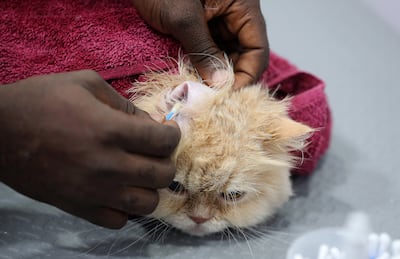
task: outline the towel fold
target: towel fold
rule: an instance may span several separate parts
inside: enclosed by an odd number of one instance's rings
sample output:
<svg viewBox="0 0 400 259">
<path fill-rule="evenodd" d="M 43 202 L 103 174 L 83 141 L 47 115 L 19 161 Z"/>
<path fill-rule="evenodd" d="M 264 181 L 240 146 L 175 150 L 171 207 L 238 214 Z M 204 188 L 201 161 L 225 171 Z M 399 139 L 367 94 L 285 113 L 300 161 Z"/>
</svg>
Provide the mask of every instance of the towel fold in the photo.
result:
<svg viewBox="0 0 400 259">
<path fill-rule="evenodd" d="M 10 83 L 34 75 L 85 69 L 94 69 L 111 83 L 115 89 L 123 95 L 129 97 L 126 90 L 131 87 L 131 79 L 148 70 L 165 69 L 171 66 L 170 58 L 177 58 L 181 46 L 171 37 L 155 32 L 144 22 L 133 7 L 129 0 L 33 0 L 29 1 L 15 0 L 13 1 L 0 1 L 0 84 Z M 331 125 L 330 111 L 324 91 L 324 83 L 313 75 L 300 71 L 284 59 L 273 53 L 270 58 L 270 66 L 264 73 L 261 79 L 273 88 L 279 86 L 280 93 L 294 95 L 290 112 L 294 119 L 319 129 L 311 138 L 311 143 L 304 155 L 304 160 L 294 172 L 300 174 L 307 174 L 313 171 L 329 144 Z"/>
</svg>

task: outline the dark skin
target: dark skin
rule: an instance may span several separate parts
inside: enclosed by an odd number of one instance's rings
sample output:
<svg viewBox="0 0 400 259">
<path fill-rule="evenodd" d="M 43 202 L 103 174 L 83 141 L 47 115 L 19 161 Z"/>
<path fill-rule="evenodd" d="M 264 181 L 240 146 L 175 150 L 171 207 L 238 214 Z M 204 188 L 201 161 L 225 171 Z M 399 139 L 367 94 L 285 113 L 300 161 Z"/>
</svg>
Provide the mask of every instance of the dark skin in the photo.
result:
<svg viewBox="0 0 400 259">
<path fill-rule="evenodd" d="M 175 168 L 169 157 L 180 140 L 179 129 L 173 124 L 162 125 L 154 121 L 144 112 L 135 107 L 127 100 L 121 96 L 95 72 L 86 70 L 82 71 L 34 77 L 0 88 L 0 151 L 1 155 L 0 168 L 0 180 L 21 193 L 40 201 L 48 203 L 74 215 L 84 218 L 96 224 L 111 228 L 119 228 L 125 225 L 129 214 L 144 215 L 153 211 L 158 203 L 158 195 L 156 189 L 167 187 L 174 178 Z"/>
<path fill-rule="evenodd" d="M 223 50 L 234 63 L 235 80 L 233 88 L 237 89 L 256 82 L 269 63 L 269 49 L 264 18 L 261 12 L 259 0 L 149 0 L 145 1 L 139 0 L 131 0 L 146 21 L 154 28 L 163 33 L 170 34 L 182 43 L 192 62 L 206 82 L 212 83 L 215 70 L 211 64 L 216 61 L 212 56 L 223 59 Z"/>
<path fill-rule="evenodd" d="M 145 215 L 151 213 L 158 204 L 158 189 L 167 187 L 174 178 L 175 168 L 169 157 L 180 140 L 180 131 L 174 122 L 162 124 L 153 121 L 148 114 L 135 107 L 127 100 L 121 96 L 94 71 L 85 70 L 74 72 L 46 75 L 33 77 L 0 87 L 0 180 L 15 190 L 32 198 L 52 205 L 95 224 L 110 228 L 119 228 L 125 225 L 129 215 Z M 259 0 L 216 0 L 212 1 L 188 0 L 158 0 L 140 1 L 132 0 L 135 6 L 146 21 L 158 31 L 172 35 L 181 42 L 187 53 L 197 53 L 202 55 L 190 55 L 192 62 L 207 83 L 215 81 L 215 68 L 211 64 L 215 61 L 210 55 L 223 58 L 223 50 L 233 60 L 235 73 L 235 89 L 255 82 L 267 66 L 269 52 L 264 20 L 260 11 Z"/>
</svg>

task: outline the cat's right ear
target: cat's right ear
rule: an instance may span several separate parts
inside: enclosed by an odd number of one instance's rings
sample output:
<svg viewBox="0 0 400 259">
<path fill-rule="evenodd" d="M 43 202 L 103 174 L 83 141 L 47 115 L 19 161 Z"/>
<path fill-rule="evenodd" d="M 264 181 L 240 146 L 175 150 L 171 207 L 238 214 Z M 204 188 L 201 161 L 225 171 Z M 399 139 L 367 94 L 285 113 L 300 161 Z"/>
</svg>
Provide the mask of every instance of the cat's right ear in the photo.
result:
<svg viewBox="0 0 400 259">
<path fill-rule="evenodd" d="M 289 118 L 280 118 L 277 123 L 277 131 L 275 137 L 278 140 L 289 140 L 293 139 L 306 137 L 310 135 L 314 130 L 310 127 L 304 124 L 295 121 Z"/>
</svg>

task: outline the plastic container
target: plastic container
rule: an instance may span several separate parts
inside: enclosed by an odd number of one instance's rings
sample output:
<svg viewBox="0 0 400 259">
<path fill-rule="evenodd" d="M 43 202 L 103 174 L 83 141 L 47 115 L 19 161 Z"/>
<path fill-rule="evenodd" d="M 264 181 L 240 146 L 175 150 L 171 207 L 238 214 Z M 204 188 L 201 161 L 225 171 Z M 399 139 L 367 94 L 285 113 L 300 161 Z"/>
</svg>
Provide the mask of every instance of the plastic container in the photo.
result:
<svg viewBox="0 0 400 259">
<path fill-rule="evenodd" d="M 305 258 L 314 259 L 318 258 L 319 249 L 322 244 L 328 245 L 330 247 L 335 247 L 342 251 L 345 247 L 346 243 L 345 233 L 345 229 L 341 228 L 322 228 L 305 234 L 296 239 L 291 245 L 287 253 L 287 259 L 295 259 L 295 255 L 300 254 Z"/>
</svg>

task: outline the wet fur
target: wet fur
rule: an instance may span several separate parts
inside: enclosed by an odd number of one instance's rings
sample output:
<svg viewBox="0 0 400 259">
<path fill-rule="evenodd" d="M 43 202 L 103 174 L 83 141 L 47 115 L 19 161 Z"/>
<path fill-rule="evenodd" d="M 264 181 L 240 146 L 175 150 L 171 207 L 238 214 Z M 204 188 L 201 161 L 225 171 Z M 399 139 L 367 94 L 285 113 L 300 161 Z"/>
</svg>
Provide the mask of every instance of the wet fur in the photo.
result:
<svg viewBox="0 0 400 259">
<path fill-rule="evenodd" d="M 172 158 L 177 168 L 175 180 L 181 183 L 185 190 L 175 193 L 168 189 L 159 190 L 160 202 L 157 208 L 149 217 L 160 219 L 185 232 L 194 235 L 203 235 L 221 231 L 227 228 L 246 228 L 251 227 L 265 220 L 287 201 L 292 194 L 290 178 L 290 170 L 297 160 L 292 151 L 303 150 L 306 145 L 306 140 L 312 132 L 311 128 L 291 120 L 287 114 L 291 99 L 276 100 L 269 94 L 264 85 L 256 84 L 235 91 L 231 90 L 233 79 L 232 67 L 228 68 L 228 76 L 225 81 L 211 87 L 216 90 L 212 96 L 199 101 L 195 108 L 186 104 L 171 94 L 174 88 L 186 81 L 201 82 L 198 75 L 189 64 L 180 61 L 179 70 L 175 73 L 153 73 L 146 75 L 145 81 L 137 82 L 133 90 L 134 96 L 132 100 L 138 107 L 146 111 L 156 120 L 161 122 L 177 101 L 183 103 L 177 120 L 182 132 L 182 138 Z M 202 224 L 196 224 L 189 216 L 211 218 Z M 244 195 L 230 195 L 239 193 Z"/>
</svg>

